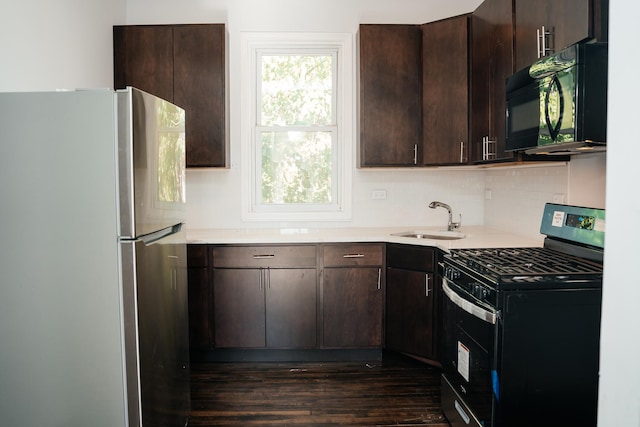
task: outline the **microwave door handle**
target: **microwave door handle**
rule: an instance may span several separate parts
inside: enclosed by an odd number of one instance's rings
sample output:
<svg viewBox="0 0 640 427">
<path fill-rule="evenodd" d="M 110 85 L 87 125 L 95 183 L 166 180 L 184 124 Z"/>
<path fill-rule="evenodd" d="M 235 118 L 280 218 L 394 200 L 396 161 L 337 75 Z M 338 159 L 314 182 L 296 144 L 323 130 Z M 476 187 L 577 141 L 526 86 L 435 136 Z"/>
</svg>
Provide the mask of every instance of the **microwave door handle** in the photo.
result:
<svg viewBox="0 0 640 427">
<path fill-rule="evenodd" d="M 547 87 L 545 97 L 545 118 L 546 124 L 553 142 L 556 142 L 557 137 L 560 132 L 562 124 L 564 112 L 564 98 L 561 83 L 555 74 L 553 78 Z M 556 88 L 558 93 L 559 103 L 559 111 L 558 120 L 554 127 L 551 122 L 550 111 L 550 95 L 554 85 Z"/>
<path fill-rule="evenodd" d="M 459 296 L 456 292 L 449 287 L 449 283 L 447 279 L 443 278 L 442 288 L 445 294 L 453 304 L 470 314 L 479 319 L 491 324 L 496 324 L 497 317 L 495 311 L 490 311 L 476 305 Z"/>
</svg>

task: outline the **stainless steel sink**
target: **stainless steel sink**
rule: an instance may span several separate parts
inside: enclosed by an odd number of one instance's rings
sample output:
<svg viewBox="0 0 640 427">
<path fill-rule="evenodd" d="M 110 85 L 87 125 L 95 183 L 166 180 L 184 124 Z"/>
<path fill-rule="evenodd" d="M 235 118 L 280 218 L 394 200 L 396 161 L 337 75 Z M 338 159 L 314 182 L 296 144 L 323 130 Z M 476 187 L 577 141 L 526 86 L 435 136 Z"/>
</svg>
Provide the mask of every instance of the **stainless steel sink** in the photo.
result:
<svg viewBox="0 0 640 427">
<path fill-rule="evenodd" d="M 425 230 L 421 231 L 419 230 L 415 231 L 409 231 L 391 234 L 394 236 L 421 239 L 448 240 L 453 240 L 465 238 L 467 235 L 459 231 L 433 231 Z"/>
</svg>

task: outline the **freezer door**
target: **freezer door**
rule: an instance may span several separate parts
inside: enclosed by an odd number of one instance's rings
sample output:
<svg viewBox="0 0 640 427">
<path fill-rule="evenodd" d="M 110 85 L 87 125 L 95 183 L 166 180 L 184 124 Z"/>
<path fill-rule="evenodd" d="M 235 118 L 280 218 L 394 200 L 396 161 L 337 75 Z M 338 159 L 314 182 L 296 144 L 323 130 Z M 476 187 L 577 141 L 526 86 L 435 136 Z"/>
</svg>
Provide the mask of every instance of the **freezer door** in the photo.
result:
<svg viewBox="0 0 640 427">
<path fill-rule="evenodd" d="M 117 105 L 118 152 L 119 224 L 119 237 L 124 238 L 135 238 L 185 221 L 186 212 L 185 195 L 185 115 L 184 110 L 166 101 L 134 88 L 116 91 Z"/>
<path fill-rule="evenodd" d="M 186 255 L 185 232 L 181 231 L 151 243 L 140 240 L 121 243 L 122 256 L 126 367 L 129 427 L 152 426 L 186 426 L 190 409 Z"/>
</svg>

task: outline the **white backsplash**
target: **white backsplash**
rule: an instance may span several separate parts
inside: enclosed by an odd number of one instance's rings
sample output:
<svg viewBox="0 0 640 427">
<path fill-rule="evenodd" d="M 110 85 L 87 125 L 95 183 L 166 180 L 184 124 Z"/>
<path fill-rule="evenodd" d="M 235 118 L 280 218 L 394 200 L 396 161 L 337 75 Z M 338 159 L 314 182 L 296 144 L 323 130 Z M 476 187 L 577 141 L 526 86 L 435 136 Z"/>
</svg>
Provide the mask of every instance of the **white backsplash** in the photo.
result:
<svg viewBox="0 0 640 427">
<path fill-rule="evenodd" d="M 429 210 L 428 204 L 435 199 L 451 205 L 455 221 L 461 213 L 463 225 L 482 225 L 484 221 L 483 203 L 484 171 L 428 169 L 355 169 L 353 176 L 352 207 L 352 219 L 348 221 L 294 223 L 272 222 L 243 222 L 241 213 L 240 178 L 238 168 L 224 170 L 187 170 L 187 223 L 189 228 L 254 228 L 277 227 L 339 227 L 430 226 L 447 225 L 447 215 L 444 209 Z M 372 191 L 385 191 L 386 199 L 372 199 Z"/>
<path fill-rule="evenodd" d="M 485 220 L 485 225 L 503 230 L 536 238 L 540 236 L 539 229 L 544 206 L 548 202 L 567 203 L 568 183 L 568 167 L 563 163 L 553 166 L 518 168 L 492 168 L 487 170 L 485 177 L 485 191 L 486 195 L 484 204 Z"/>
<path fill-rule="evenodd" d="M 429 209 L 428 205 L 433 199 L 449 204 L 453 209 L 455 222 L 462 213 L 462 225 L 484 225 L 534 238 L 540 237 L 539 229 L 544 203 L 551 202 L 603 208 L 605 197 L 605 154 L 575 156 L 569 164 L 561 162 L 547 166 L 525 167 L 498 167 L 474 170 L 458 169 L 355 169 L 353 174 L 352 221 L 307 223 L 242 222 L 239 167 L 223 170 L 187 170 L 187 223 L 189 228 L 216 228 L 327 227 L 444 226 L 448 220 L 445 209 Z M 385 191 L 386 199 L 372 199 L 372 193 L 378 190 Z"/>
</svg>

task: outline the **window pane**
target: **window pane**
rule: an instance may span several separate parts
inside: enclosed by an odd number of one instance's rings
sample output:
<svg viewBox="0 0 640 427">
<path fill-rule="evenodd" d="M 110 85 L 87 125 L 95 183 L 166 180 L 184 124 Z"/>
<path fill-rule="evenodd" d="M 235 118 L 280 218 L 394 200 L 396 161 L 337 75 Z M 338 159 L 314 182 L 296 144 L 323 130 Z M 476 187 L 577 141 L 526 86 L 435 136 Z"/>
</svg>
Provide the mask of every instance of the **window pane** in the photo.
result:
<svg viewBox="0 0 640 427">
<path fill-rule="evenodd" d="M 287 132 L 261 132 L 261 151 L 262 203 L 270 204 L 331 203 L 331 172 L 331 153 L 332 143 L 331 132 L 302 132 L 291 131 Z"/>
<path fill-rule="evenodd" d="M 332 124 L 332 113 L 333 55 L 262 55 L 261 107 L 259 123 L 264 126 L 297 126 L 328 125 Z"/>
</svg>

